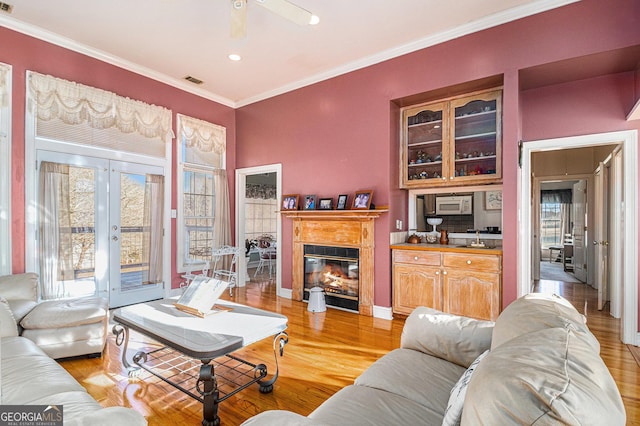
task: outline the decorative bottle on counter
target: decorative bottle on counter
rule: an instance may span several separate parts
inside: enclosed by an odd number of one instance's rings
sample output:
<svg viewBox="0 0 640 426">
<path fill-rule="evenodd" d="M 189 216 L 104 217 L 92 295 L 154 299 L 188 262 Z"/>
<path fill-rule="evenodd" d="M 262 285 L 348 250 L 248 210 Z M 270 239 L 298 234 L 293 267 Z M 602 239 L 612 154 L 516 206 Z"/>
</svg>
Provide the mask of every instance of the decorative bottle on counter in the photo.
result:
<svg viewBox="0 0 640 426">
<path fill-rule="evenodd" d="M 441 230 L 440 240 L 440 244 L 445 245 L 446 245 L 449 243 L 448 234 L 446 230 Z"/>
</svg>

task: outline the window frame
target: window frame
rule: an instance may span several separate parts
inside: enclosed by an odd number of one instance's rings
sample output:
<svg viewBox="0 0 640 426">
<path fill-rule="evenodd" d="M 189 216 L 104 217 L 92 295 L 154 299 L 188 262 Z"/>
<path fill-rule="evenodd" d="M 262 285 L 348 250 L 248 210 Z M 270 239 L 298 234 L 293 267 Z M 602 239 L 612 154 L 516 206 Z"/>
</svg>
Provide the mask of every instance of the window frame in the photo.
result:
<svg viewBox="0 0 640 426">
<path fill-rule="evenodd" d="M 178 131 L 176 137 L 177 163 L 176 184 L 177 182 L 176 201 L 176 269 L 178 273 L 188 273 L 194 271 L 205 269 L 209 267 L 209 261 L 200 261 L 188 262 L 186 255 L 187 234 L 186 230 L 184 210 L 185 201 L 184 196 L 185 171 L 199 171 L 213 174 L 214 170 L 220 168 L 225 170 L 226 164 L 226 155 L 222 154 L 220 167 L 210 166 L 186 162 L 184 157 L 185 153 L 184 145 L 185 143 L 185 138 L 182 132 L 181 114 L 177 114 L 177 118 L 176 122 Z M 214 200 L 213 211 L 213 220 L 215 221 L 216 214 L 215 209 L 215 182 L 212 187 Z"/>
<path fill-rule="evenodd" d="M 11 117 L 12 93 L 12 66 L 0 62 L 0 66 L 7 69 L 5 81 L 5 87 L 0 92 L 6 92 L 6 100 L 0 103 L 0 181 L 8 183 L 5 185 L 0 185 L 0 275 L 8 275 L 12 273 L 11 214 L 11 187 L 10 183 L 12 178 L 11 167 L 12 152 Z"/>
</svg>

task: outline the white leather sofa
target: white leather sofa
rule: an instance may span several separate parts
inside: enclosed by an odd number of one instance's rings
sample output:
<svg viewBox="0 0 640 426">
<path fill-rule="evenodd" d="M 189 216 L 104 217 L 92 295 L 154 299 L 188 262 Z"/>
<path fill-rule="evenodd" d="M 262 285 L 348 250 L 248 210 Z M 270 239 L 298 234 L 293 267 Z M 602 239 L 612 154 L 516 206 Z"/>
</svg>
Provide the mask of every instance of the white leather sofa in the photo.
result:
<svg viewBox="0 0 640 426">
<path fill-rule="evenodd" d="M 556 425 L 625 425 L 626 414 L 618 388 L 599 354 L 599 343 L 589 330 L 582 315 L 568 302 L 558 296 L 531 294 L 515 301 L 502 312 L 495 323 L 456 316 L 425 308 L 418 308 L 407 318 L 403 331 L 400 348 L 390 352 L 377 361 L 350 385 L 339 391 L 306 417 L 289 411 L 279 410 L 266 411 L 247 420 L 243 425 L 418 425 Z"/>
<path fill-rule="evenodd" d="M 5 276 L 0 276 L 0 296 L 8 301 L 15 319 L 19 327 L 19 334 L 33 341 L 46 353 L 51 357 L 55 359 L 85 355 L 100 356 L 106 343 L 106 339 L 108 323 L 108 303 L 105 298 L 95 297 L 87 297 L 74 299 L 39 301 L 39 292 L 38 275 L 34 273 L 25 273 Z"/>
<path fill-rule="evenodd" d="M 27 405 L 62 406 L 64 425 L 101 426 L 123 425 L 132 426 L 142 426 L 147 424 L 144 416 L 132 409 L 123 407 L 115 407 L 103 408 L 64 368 L 48 355 L 33 341 L 18 334 L 19 327 L 14 316 L 13 306 L 20 315 L 32 304 L 24 299 L 15 299 L 11 305 L 5 298 L 0 298 L 0 405 Z M 19 277 L 19 279 L 33 279 L 33 276 Z"/>
</svg>

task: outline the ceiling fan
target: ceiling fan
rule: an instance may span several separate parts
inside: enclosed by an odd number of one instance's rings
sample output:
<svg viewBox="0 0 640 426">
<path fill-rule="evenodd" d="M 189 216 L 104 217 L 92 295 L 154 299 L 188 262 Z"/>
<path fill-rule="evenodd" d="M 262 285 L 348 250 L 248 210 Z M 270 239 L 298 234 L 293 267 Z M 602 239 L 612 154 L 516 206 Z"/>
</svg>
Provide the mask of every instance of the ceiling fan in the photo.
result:
<svg viewBox="0 0 640 426">
<path fill-rule="evenodd" d="M 292 3 L 286 0 L 254 0 L 253 3 L 261 6 L 274 13 L 299 25 L 314 25 L 319 22 L 319 18 L 307 10 Z M 246 36 L 246 20 L 247 4 L 248 0 L 231 0 L 232 5 L 231 18 L 231 38 L 242 38 Z"/>
</svg>

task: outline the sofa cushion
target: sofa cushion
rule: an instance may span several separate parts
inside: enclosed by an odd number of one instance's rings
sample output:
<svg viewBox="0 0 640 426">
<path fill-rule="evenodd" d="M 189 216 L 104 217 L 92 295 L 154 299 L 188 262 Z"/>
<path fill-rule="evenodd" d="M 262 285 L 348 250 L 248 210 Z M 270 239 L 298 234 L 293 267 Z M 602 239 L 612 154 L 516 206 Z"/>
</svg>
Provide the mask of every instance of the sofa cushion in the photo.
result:
<svg viewBox="0 0 640 426">
<path fill-rule="evenodd" d="M 8 303 L 13 313 L 15 319 L 18 324 L 20 324 L 21 320 L 37 305 L 37 301 L 26 299 L 15 299 L 13 300 L 8 300 Z"/>
<path fill-rule="evenodd" d="M 26 317 L 22 319 L 21 324 L 24 329 L 51 329 L 65 327 L 69 327 L 95 323 L 105 321 L 108 315 L 108 305 L 106 299 L 97 297 L 47 301 L 39 303 Z"/>
<path fill-rule="evenodd" d="M 425 307 L 419 307 L 414 310 L 405 323 L 401 338 L 401 347 L 420 351 L 449 361 L 466 368 L 481 354 L 490 348 L 494 323 L 490 321 L 485 321 L 442 312 L 437 310 Z"/>
<path fill-rule="evenodd" d="M 48 358 L 48 356 L 35 343 L 28 339 L 21 336 L 15 337 L 5 337 L 0 340 L 1 354 L 1 360 L 3 361 L 12 358 L 39 357 L 37 356 Z"/>
<path fill-rule="evenodd" d="M 587 327 L 585 317 L 581 314 L 565 299 L 557 295 L 538 293 L 531 293 L 516 300 L 506 307 L 497 319 L 493 334 L 491 346 L 492 350 L 513 338 L 547 328 L 564 327 L 568 324 L 573 325 L 578 335 L 582 338 L 598 353 L 600 348 L 599 342 Z"/>
<path fill-rule="evenodd" d="M 615 383 L 603 361 L 586 340 L 578 336 L 572 324 L 566 326 L 535 331 L 514 338 L 496 347 L 478 366 L 469 384 L 462 414 L 462 424 L 519 424 L 624 425 L 626 416 L 623 404 Z"/>
<path fill-rule="evenodd" d="M 38 275 L 34 273 L 22 273 L 24 274 L 19 274 L 0 276 L 0 296 L 1 296 L 8 300 L 28 300 L 37 301 L 38 297 L 37 291 L 38 287 Z"/>
<path fill-rule="evenodd" d="M 334 425 L 364 426 L 381 425 L 436 425 L 442 423 L 442 413 L 416 403 L 399 395 L 368 387 L 351 385 L 342 389 L 312 412 L 308 417 L 321 424 Z M 429 393 L 428 382 L 425 381 L 425 393 Z"/>
<path fill-rule="evenodd" d="M 9 305 L 6 299 L 0 297 L 0 337 L 13 337 L 18 335 L 18 331 L 17 324 Z"/>
<path fill-rule="evenodd" d="M 489 349 L 476 358 L 469 367 L 463 374 L 451 390 L 443 421 L 443 426 L 456 426 L 460 425 L 463 408 L 464 400 L 467 388 L 473 374 L 477 366 L 488 354 Z"/>
<path fill-rule="evenodd" d="M 423 352 L 409 349 L 397 349 L 388 353 L 374 363 L 355 380 L 355 384 L 359 386 L 365 386 L 378 389 L 392 393 L 413 401 L 443 416 L 445 411 L 451 388 L 465 371 L 463 367 L 440 358 L 424 354 Z"/>
</svg>

